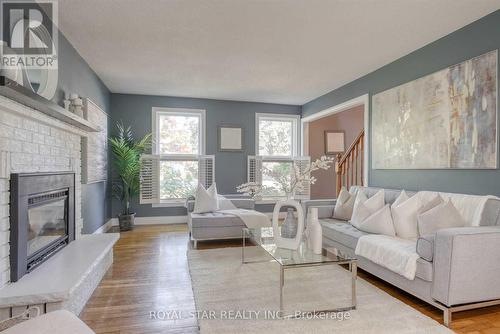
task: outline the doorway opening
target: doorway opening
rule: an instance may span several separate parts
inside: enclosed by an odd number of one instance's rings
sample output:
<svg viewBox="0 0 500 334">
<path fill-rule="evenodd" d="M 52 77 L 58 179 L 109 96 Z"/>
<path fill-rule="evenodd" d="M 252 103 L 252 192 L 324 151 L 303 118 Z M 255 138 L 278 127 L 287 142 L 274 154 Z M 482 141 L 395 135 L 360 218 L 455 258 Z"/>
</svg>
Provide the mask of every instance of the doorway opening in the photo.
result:
<svg viewBox="0 0 500 334">
<path fill-rule="evenodd" d="M 324 155 L 329 155 L 335 158 L 334 166 L 328 170 L 319 170 L 314 174 L 318 181 L 311 186 L 311 199 L 327 199 L 336 198 L 341 187 L 348 188 L 353 185 L 368 185 L 368 111 L 369 107 L 368 100 L 368 94 L 362 96 L 324 110 L 309 116 L 302 118 L 302 154 L 310 156 L 314 160 Z"/>
</svg>

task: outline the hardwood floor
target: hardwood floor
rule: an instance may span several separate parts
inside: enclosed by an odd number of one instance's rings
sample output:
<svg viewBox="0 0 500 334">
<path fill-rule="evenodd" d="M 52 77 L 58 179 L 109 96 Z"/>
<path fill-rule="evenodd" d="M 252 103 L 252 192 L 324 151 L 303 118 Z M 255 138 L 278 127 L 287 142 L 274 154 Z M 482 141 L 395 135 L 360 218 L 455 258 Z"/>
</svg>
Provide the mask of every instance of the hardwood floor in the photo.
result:
<svg viewBox="0 0 500 334">
<path fill-rule="evenodd" d="M 187 333 L 198 333 L 197 322 L 192 318 L 181 320 L 164 320 L 152 318 L 151 312 L 174 310 L 181 310 L 186 313 L 194 311 L 195 307 L 186 255 L 189 245 L 186 225 L 152 225 L 148 226 L 137 226 L 133 231 L 122 233 L 120 239 L 114 249 L 114 263 L 94 293 L 80 316 L 96 333 L 118 334 Z M 477 334 L 500 334 L 500 306 L 481 309 L 454 314 L 452 329 L 458 333 Z M 430 317 L 442 323 L 442 315 L 440 311 L 367 273 L 360 270 L 359 276 Z M 241 246 L 241 241 L 199 242 L 199 249 Z"/>
</svg>

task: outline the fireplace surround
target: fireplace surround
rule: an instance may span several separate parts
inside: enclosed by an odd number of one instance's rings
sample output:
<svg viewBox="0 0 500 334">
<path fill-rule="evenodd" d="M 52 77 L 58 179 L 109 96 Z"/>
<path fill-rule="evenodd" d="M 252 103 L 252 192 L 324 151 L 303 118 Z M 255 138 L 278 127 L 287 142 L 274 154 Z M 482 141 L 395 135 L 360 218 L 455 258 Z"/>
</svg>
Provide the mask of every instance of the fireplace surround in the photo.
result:
<svg viewBox="0 0 500 334">
<path fill-rule="evenodd" d="M 11 210 L 10 221 L 11 226 L 10 233 L 10 252 L 11 282 L 16 282 L 24 275 L 35 268 L 75 239 L 75 172 L 58 172 L 56 173 L 17 173 L 11 174 L 10 195 Z"/>
</svg>

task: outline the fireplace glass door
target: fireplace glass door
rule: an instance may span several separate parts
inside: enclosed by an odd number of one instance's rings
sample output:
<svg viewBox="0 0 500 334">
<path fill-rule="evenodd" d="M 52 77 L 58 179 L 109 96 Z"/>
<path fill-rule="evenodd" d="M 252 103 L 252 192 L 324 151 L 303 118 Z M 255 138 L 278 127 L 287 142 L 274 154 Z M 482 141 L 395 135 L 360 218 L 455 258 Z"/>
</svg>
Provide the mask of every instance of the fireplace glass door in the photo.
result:
<svg viewBox="0 0 500 334">
<path fill-rule="evenodd" d="M 63 196 L 59 197 L 53 198 L 51 200 L 38 202 L 34 205 L 29 206 L 28 211 L 28 241 L 27 246 L 28 250 L 27 254 L 28 258 L 52 244 L 58 242 L 67 236 L 67 196 Z"/>
</svg>

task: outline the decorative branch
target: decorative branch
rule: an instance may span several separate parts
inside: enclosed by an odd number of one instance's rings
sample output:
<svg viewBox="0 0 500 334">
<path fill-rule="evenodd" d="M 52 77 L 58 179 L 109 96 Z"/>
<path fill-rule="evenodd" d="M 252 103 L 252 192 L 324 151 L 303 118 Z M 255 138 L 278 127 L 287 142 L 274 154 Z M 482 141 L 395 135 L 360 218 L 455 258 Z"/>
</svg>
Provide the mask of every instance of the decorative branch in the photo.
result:
<svg viewBox="0 0 500 334">
<path fill-rule="evenodd" d="M 324 170 L 328 170 L 334 162 L 334 157 L 322 156 L 322 157 L 310 163 L 308 167 L 301 172 L 296 163 L 291 164 L 293 169 L 291 175 L 280 173 L 266 167 L 261 168 L 262 174 L 269 176 L 275 180 L 278 183 L 281 190 L 288 194 L 293 194 L 298 191 L 303 191 L 306 183 L 313 184 L 318 180 L 310 174 L 320 169 Z M 237 187 L 237 192 L 246 194 L 254 198 L 262 195 L 264 188 L 262 185 L 255 182 L 248 182 Z"/>
</svg>

